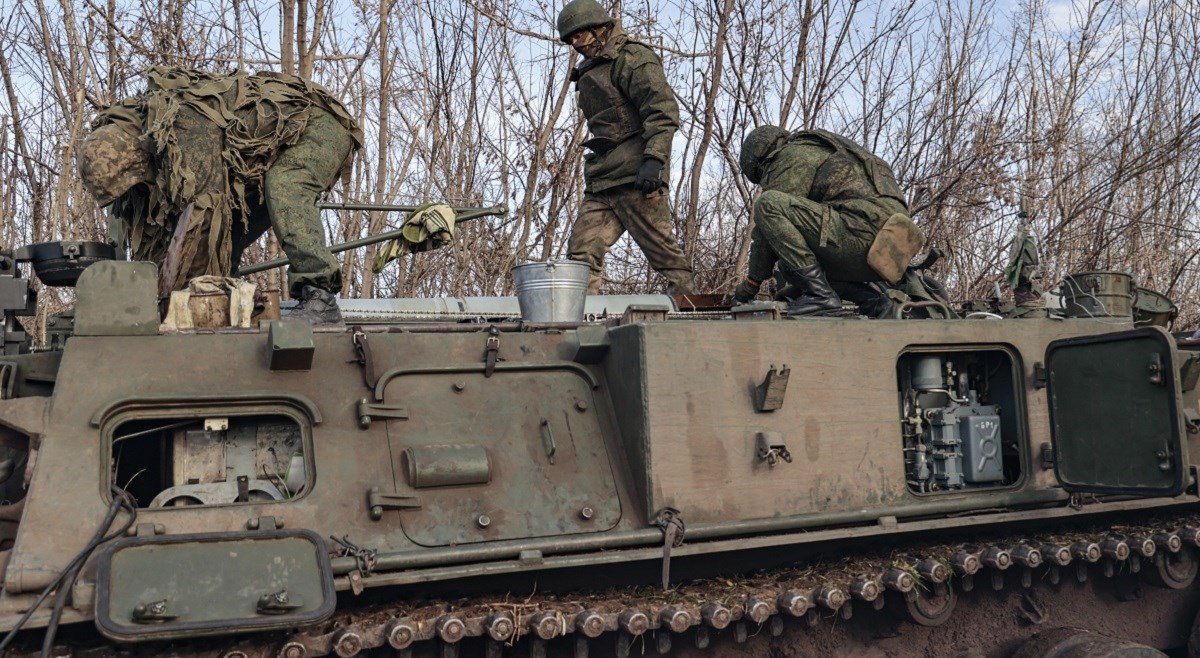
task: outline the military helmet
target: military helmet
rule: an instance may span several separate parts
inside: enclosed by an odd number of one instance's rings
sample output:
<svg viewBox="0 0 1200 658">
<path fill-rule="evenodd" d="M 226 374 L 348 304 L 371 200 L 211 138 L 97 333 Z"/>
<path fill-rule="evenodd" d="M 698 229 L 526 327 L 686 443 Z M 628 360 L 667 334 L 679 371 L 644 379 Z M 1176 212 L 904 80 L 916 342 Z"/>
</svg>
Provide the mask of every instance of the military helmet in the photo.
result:
<svg viewBox="0 0 1200 658">
<path fill-rule="evenodd" d="M 85 137 L 78 151 L 77 162 L 78 171 L 84 187 L 93 195 L 100 206 L 107 206 L 122 194 L 144 179 L 149 165 L 149 156 L 139 143 L 139 136 L 135 130 L 115 124 L 109 124 L 98 128 Z"/>
<path fill-rule="evenodd" d="M 570 36 L 582 30 L 607 25 L 614 22 L 610 14 L 595 0 L 571 0 L 560 12 L 557 19 L 557 27 L 562 41 L 570 44 Z"/>
<path fill-rule="evenodd" d="M 786 130 L 776 126 L 760 126 L 748 133 L 743 141 L 739 157 L 739 165 L 743 174 L 753 183 L 758 184 L 762 177 L 762 161 L 770 152 L 773 146 L 788 134 Z"/>
</svg>

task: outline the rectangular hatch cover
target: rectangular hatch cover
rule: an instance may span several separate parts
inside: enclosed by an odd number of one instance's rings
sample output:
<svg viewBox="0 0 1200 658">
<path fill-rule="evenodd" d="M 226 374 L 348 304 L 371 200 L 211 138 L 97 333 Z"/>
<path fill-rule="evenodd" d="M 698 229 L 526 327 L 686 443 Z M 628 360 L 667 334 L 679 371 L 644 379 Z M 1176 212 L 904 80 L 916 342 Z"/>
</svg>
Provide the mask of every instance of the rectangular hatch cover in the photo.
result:
<svg viewBox="0 0 1200 658">
<path fill-rule="evenodd" d="M 172 639 L 300 627 L 327 619 L 334 612 L 336 601 L 328 552 L 321 538 L 309 530 L 291 530 L 124 538 L 109 546 L 101 556 L 98 575 L 96 624 L 101 633 L 112 640 L 124 642 Z"/>
<path fill-rule="evenodd" d="M 1170 335 L 1157 327 L 1146 327 L 1123 332 L 1054 341 L 1046 349 L 1047 381 L 1056 475 L 1063 488 L 1071 492 L 1122 494 L 1142 496 L 1174 496 L 1183 492 L 1185 455 L 1174 342 Z"/>
</svg>

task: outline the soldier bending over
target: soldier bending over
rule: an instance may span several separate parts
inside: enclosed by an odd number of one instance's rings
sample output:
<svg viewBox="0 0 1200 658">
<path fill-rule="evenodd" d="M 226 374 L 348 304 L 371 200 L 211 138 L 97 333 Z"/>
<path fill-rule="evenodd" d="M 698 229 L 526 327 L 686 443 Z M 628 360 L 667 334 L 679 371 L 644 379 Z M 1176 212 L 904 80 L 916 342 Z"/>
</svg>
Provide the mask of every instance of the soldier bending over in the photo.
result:
<svg viewBox="0 0 1200 658">
<path fill-rule="evenodd" d="M 362 134 L 344 106 L 319 85 L 297 77 L 273 73 L 214 75 L 202 71 L 150 68 L 147 91 L 101 111 L 79 151 L 78 169 L 85 188 L 122 223 L 118 231 L 128 242 L 134 259 L 154 261 L 160 268 L 160 296 L 184 287 L 191 278 L 204 275 L 228 276 L 235 272 L 243 251 L 269 228 L 273 228 L 290 262 L 288 281 L 290 292 L 300 302 L 289 317 L 316 322 L 341 322 L 336 296 L 341 287 L 339 264 L 327 248 L 316 202 L 351 165 L 353 151 L 362 145 Z"/>
</svg>

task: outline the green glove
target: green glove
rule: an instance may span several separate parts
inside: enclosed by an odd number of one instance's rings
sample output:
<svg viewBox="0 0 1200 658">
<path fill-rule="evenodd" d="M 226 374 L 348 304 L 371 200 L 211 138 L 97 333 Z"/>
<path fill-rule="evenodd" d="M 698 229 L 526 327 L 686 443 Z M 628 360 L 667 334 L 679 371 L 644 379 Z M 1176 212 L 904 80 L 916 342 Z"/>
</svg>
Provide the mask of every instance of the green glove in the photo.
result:
<svg viewBox="0 0 1200 658">
<path fill-rule="evenodd" d="M 734 293 L 733 298 L 736 303 L 741 304 L 749 303 L 755 299 L 761 286 L 761 282 L 754 282 L 750 279 L 746 278 L 736 286 Z"/>
</svg>

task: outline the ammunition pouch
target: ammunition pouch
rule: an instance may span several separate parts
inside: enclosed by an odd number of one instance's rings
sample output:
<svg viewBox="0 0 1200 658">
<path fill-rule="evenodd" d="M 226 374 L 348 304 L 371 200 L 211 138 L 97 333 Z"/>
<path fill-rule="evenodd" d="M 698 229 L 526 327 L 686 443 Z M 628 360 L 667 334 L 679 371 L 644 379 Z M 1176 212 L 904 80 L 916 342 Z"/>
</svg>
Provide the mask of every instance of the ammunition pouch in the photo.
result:
<svg viewBox="0 0 1200 658">
<path fill-rule="evenodd" d="M 895 213 L 889 217 L 874 239 L 867 256 L 867 261 L 872 270 L 889 283 L 895 284 L 903 278 L 910 262 L 923 245 L 924 239 L 922 232 L 908 216 L 902 213 Z"/>
<path fill-rule="evenodd" d="M 952 307 L 951 301 L 947 295 L 943 284 L 932 276 L 924 275 L 914 269 L 907 269 L 901 281 L 887 291 L 886 295 L 893 304 L 899 317 L 916 318 L 955 319 L 959 317 Z"/>
</svg>

